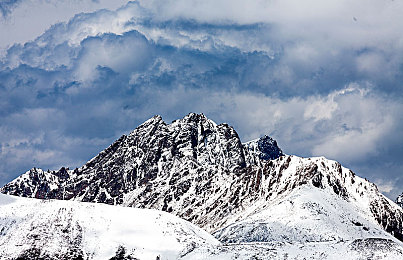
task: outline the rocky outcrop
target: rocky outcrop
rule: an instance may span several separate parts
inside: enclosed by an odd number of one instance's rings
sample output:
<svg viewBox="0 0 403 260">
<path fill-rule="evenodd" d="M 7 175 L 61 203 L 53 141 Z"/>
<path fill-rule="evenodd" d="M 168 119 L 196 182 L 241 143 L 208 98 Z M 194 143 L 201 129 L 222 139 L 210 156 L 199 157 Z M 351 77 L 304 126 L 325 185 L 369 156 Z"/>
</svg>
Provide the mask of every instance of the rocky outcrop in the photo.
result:
<svg viewBox="0 0 403 260">
<path fill-rule="evenodd" d="M 403 193 L 397 197 L 395 201 L 396 204 L 403 208 Z"/>
</svg>

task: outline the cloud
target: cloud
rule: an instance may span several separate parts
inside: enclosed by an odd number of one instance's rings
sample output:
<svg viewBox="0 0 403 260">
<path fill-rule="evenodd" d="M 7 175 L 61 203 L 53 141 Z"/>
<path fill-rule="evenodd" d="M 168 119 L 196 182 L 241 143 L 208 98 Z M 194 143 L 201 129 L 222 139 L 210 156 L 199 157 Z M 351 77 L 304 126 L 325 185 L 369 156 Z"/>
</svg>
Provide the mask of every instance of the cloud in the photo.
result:
<svg viewBox="0 0 403 260">
<path fill-rule="evenodd" d="M 22 2 L 22 0 L 5 0 L 1 2 L 0 3 L 0 12 L 3 17 L 7 17 L 12 11 L 16 6 Z"/>
<path fill-rule="evenodd" d="M 396 185 L 396 183 L 392 181 L 389 181 L 385 182 L 385 181 L 381 179 L 377 179 L 379 180 L 376 180 L 379 191 L 386 193 L 390 193 L 392 191 L 397 188 Z"/>
<path fill-rule="evenodd" d="M 82 48 L 80 51 L 77 61 L 78 63 L 75 69 L 75 73 L 77 79 L 83 81 L 91 79 L 94 79 L 97 67 L 109 67 L 112 71 L 123 74 L 128 74 L 143 70 L 147 66 L 151 59 L 152 53 L 152 45 L 148 42 L 144 36 L 135 31 L 131 31 L 122 36 L 118 36 L 114 34 L 106 34 L 101 37 L 91 37 L 82 42 Z"/>
<path fill-rule="evenodd" d="M 24 43 L 34 39 L 41 34 L 52 25 L 58 22 L 66 21 L 76 14 L 82 12 L 92 12 L 102 8 L 111 9 L 115 9 L 126 3 L 128 0 L 113 0 L 115 1 L 103 0 L 96 1 L 90 0 L 2 0 L 0 3 L 0 34 L 8 37 L 0 37 L 0 54 L 9 46 L 15 43 Z"/>
<path fill-rule="evenodd" d="M 388 45 L 395 44 L 390 40 L 402 38 L 397 29 L 401 27 L 403 20 L 398 16 L 403 7 L 402 2 L 373 0 L 369 1 L 361 0 L 352 2 L 345 0 L 331 0 L 324 2 L 313 0 L 307 1 L 303 4 L 296 0 L 271 1 L 257 0 L 247 2 L 239 0 L 232 1 L 220 0 L 199 1 L 195 0 L 170 0 L 166 1 L 155 0 L 151 1 L 140 1 L 142 5 L 154 12 L 156 19 L 161 20 L 184 19 L 193 19 L 201 23 L 244 24 L 267 23 L 275 27 L 278 33 L 275 38 L 286 38 L 290 40 L 302 40 L 313 43 L 323 42 L 329 43 L 331 47 L 338 45 L 352 47 L 363 45 L 371 46 L 385 41 Z"/>
<path fill-rule="evenodd" d="M 42 167 L 78 166 L 104 148 L 121 134 L 128 132 L 153 115 L 160 114 L 168 121 L 179 118 L 190 112 L 202 112 L 218 122 L 227 122 L 236 128 L 244 142 L 268 133 L 276 138 L 285 152 L 304 156 L 323 155 L 339 161 L 363 176 L 376 180 L 401 182 L 403 146 L 402 89 L 402 37 L 396 30 L 402 23 L 400 3 L 371 0 L 372 6 L 363 2 L 331 1 L 326 3 L 310 0 L 312 4 L 303 6 L 297 1 L 218 1 L 149 1 L 131 2 L 116 10 L 101 10 L 90 13 L 79 13 L 68 21 L 55 24 L 34 40 L 9 47 L 0 62 L 0 141 L 0 181 L 5 182 L 33 166 Z M 385 192 L 390 196 L 397 193 L 395 188 Z"/>
</svg>

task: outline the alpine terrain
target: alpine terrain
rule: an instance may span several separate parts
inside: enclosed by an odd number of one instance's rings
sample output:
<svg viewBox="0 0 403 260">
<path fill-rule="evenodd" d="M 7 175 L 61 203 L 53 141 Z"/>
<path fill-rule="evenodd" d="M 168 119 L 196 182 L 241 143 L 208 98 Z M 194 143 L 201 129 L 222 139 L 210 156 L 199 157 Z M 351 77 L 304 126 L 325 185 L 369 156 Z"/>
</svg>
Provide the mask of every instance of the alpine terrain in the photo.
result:
<svg viewBox="0 0 403 260">
<path fill-rule="evenodd" d="M 273 139 L 267 136 L 243 144 L 236 131 L 227 124 L 217 124 L 202 114 L 192 113 L 167 125 L 159 115 L 149 119 L 129 134 L 123 136 L 80 168 L 49 171 L 33 168 L 1 188 L 0 207 L 0 253 L 7 259 L 38 259 L 55 259 L 75 257 L 79 259 L 266 259 L 302 259 L 306 258 L 321 259 L 337 258 L 354 259 L 403 259 L 403 209 L 380 193 L 374 184 L 356 175 L 336 162 L 323 157 L 305 158 L 284 154 Z"/>
</svg>

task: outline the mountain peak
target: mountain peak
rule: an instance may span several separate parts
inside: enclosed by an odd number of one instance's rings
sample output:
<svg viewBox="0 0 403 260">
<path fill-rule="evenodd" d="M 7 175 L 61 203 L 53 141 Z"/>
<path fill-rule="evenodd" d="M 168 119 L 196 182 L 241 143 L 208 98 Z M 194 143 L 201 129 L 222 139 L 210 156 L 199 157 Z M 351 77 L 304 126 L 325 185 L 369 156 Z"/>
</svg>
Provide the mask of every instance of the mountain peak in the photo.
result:
<svg viewBox="0 0 403 260">
<path fill-rule="evenodd" d="M 147 120 L 138 127 L 142 127 L 140 126 L 144 125 L 157 124 L 163 122 L 164 122 L 161 116 L 162 115 L 154 115 L 154 116 Z"/>
<path fill-rule="evenodd" d="M 183 120 L 184 119 L 186 118 L 193 119 L 209 119 L 202 113 L 198 114 L 193 112 L 190 112 L 188 115 L 184 116 Z"/>
<path fill-rule="evenodd" d="M 257 139 L 248 142 L 244 144 L 247 149 L 252 153 L 256 155 L 259 159 L 267 161 L 268 160 L 273 160 L 279 158 L 279 157 L 285 155 L 282 151 L 278 146 L 276 140 L 275 140 L 267 135 L 265 135 Z"/>
<path fill-rule="evenodd" d="M 212 125 L 217 125 L 214 121 L 210 119 L 202 113 L 199 114 L 195 113 L 192 112 L 180 119 L 175 120 L 171 123 L 191 123 L 200 124 L 204 124 L 207 122 Z"/>
</svg>

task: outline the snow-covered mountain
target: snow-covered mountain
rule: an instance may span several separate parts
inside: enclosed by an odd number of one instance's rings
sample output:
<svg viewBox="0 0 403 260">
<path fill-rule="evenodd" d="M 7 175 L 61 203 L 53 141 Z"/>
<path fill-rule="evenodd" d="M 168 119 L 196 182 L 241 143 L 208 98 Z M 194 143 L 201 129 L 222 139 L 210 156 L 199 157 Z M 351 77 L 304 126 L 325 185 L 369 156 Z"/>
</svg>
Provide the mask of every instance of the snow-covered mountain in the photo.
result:
<svg viewBox="0 0 403 260">
<path fill-rule="evenodd" d="M 322 157 L 306 158 L 284 155 L 276 142 L 268 136 L 243 144 L 235 130 L 227 124 L 218 125 L 204 116 L 192 113 L 167 125 L 159 115 L 151 118 L 128 135 L 123 136 L 83 166 L 74 170 L 63 168 L 58 171 L 45 171 L 34 168 L 1 188 L 2 193 L 24 197 L 92 202 L 141 208 L 156 209 L 169 212 L 193 223 L 213 234 L 222 242 L 231 246 L 235 243 L 247 243 L 247 252 L 252 252 L 256 244 L 263 243 L 266 247 L 272 243 L 281 243 L 281 250 L 288 250 L 286 244 L 300 243 L 318 253 L 327 248 L 307 243 L 326 243 L 333 248 L 343 247 L 346 253 L 354 241 L 356 248 L 371 246 L 382 248 L 393 247 L 390 243 L 401 246 L 400 242 L 392 237 L 403 240 L 403 210 L 379 192 L 376 186 L 365 179 L 358 177 L 349 169 L 342 167 L 339 163 Z"/>
<path fill-rule="evenodd" d="M 191 113 L 182 119 L 166 124 L 160 116 L 155 116 L 138 127 L 128 135 L 124 135 L 113 144 L 83 166 L 72 171 L 63 168 L 56 172 L 43 170 L 34 168 L 3 187 L 0 192 L 24 197 L 47 198 L 84 201 L 157 209 L 170 212 L 209 230 L 221 228 L 235 212 L 240 212 L 243 198 L 255 193 L 258 184 L 252 184 L 256 178 L 256 172 L 262 167 L 264 159 L 275 159 L 283 154 L 274 140 L 266 136 L 243 145 L 236 131 L 226 123 L 218 125 L 204 116 Z M 245 182 L 249 183 L 248 187 L 243 187 Z"/>
</svg>

